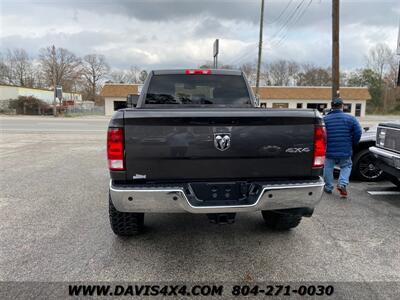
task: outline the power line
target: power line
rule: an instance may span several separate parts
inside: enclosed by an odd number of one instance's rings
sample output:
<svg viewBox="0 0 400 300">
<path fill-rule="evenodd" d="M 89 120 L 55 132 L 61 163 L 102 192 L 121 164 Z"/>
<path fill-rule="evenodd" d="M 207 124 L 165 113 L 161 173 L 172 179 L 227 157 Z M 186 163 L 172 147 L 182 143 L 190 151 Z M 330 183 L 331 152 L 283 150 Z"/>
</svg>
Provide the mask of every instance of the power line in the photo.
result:
<svg viewBox="0 0 400 300">
<path fill-rule="evenodd" d="M 229 60 L 229 62 L 225 63 L 229 65 L 232 64 L 236 61 L 236 64 L 238 64 L 243 60 L 249 56 L 253 52 L 247 52 L 248 47 L 246 47 L 246 49 L 236 56 L 235 56 Z M 287 4 L 275 20 L 265 24 L 272 24 L 277 22 L 285 13 L 293 2 L 295 0 L 289 0 Z M 250 46 L 254 44 L 258 44 L 256 43 L 252 43 Z"/>
<path fill-rule="evenodd" d="M 279 30 L 278 30 L 271 36 L 271 40 L 272 39 L 276 38 L 281 31 L 287 29 L 289 23 L 294 17 L 297 13 L 303 4 L 304 4 L 305 0 L 302 0 L 293 11 L 286 20 Z"/>
<path fill-rule="evenodd" d="M 265 24 L 270 25 L 275 23 L 279 21 L 279 20 L 283 15 L 289 7 L 293 1 L 294 0 L 290 0 L 285 7 L 281 12 L 278 17 L 273 20 L 274 21 L 269 22 L 265 22 Z"/>
<path fill-rule="evenodd" d="M 230 59 L 226 64 L 232 64 L 236 61 L 241 61 L 244 57 L 248 55 L 250 53 L 247 51 L 250 51 L 256 48 L 257 47 L 257 43 L 255 42 L 252 43 L 246 46 L 244 50 L 243 50 L 237 55 Z M 251 48 L 253 49 L 250 49 Z"/>
<path fill-rule="evenodd" d="M 311 4 L 313 0 L 309 1 L 306 7 L 301 8 L 306 0 L 302 0 L 294 9 L 290 15 L 286 18 L 282 26 L 274 33 L 270 39 L 271 40 L 275 39 L 277 40 L 267 44 L 267 47 L 278 47 L 284 42 L 288 35 L 288 31 L 287 30 L 289 27 L 291 25 L 296 25 L 303 16 Z M 248 46 L 239 54 L 230 59 L 226 64 L 231 65 L 229 64 L 234 64 L 239 65 L 243 61 L 253 54 L 253 50 L 258 47 L 258 46 L 253 49 L 248 49 L 257 43 L 252 43 Z M 274 21 L 266 24 L 272 24 L 279 20 L 286 12 L 293 2 L 293 0 L 290 0 L 285 7 Z M 287 31 L 278 39 L 276 39 L 279 34 L 283 31 Z M 263 49 L 267 48 L 264 45 Z M 291 24 L 290 24 L 293 20 L 295 21 Z"/>
<path fill-rule="evenodd" d="M 280 47 L 287 38 L 289 34 L 289 30 L 286 30 L 284 34 L 278 39 L 272 41 L 269 45 L 271 47 Z M 307 5 L 297 16 L 292 24 L 289 25 L 293 26 L 296 25 L 301 19 L 313 1 L 314 0 L 310 0 Z M 286 27 L 289 28 L 290 26 Z"/>
<path fill-rule="evenodd" d="M 307 5 L 303 10 L 297 17 L 293 23 L 290 25 L 294 26 L 299 22 L 304 15 L 307 10 L 310 6 L 313 1 L 314 0 L 310 0 Z M 285 33 L 275 44 L 271 43 L 272 45 L 272 47 L 280 47 L 285 40 L 287 39 L 289 32 L 290 31 L 286 31 Z"/>
<path fill-rule="evenodd" d="M 258 44 L 256 47 L 249 49 L 249 51 L 247 52 L 238 59 L 237 58 L 236 64 L 239 64 L 248 58 L 249 56 L 254 55 L 254 49 L 255 51 L 258 47 Z"/>
</svg>

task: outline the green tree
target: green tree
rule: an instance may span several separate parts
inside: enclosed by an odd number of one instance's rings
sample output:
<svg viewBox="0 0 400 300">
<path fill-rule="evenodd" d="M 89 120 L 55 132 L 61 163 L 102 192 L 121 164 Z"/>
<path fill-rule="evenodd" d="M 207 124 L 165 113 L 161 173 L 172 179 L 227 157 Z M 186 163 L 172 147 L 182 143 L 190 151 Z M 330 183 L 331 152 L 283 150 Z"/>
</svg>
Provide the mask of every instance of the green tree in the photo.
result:
<svg viewBox="0 0 400 300">
<path fill-rule="evenodd" d="M 381 107 L 384 88 L 383 82 L 379 73 L 370 69 L 360 69 L 355 72 L 351 73 L 347 82 L 348 86 L 352 86 L 359 87 L 364 86 L 368 87 L 369 91 L 371 95 L 371 103 L 374 107 L 374 109 L 378 109 Z"/>
</svg>

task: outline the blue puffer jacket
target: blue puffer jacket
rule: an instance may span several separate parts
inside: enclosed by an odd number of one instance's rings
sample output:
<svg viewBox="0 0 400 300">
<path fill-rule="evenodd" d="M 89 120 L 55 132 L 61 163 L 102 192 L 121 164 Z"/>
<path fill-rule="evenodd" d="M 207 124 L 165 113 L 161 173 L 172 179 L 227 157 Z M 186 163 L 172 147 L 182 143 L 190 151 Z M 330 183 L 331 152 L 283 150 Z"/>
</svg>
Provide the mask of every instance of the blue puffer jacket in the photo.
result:
<svg viewBox="0 0 400 300">
<path fill-rule="evenodd" d="M 362 132 L 361 126 L 355 117 L 351 115 L 344 113 L 342 110 L 336 109 L 330 112 L 324 119 L 326 128 L 327 136 L 327 146 L 326 157 L 331 159 L 351 157 L 352 153 L 352 146 L 358 144 L 360 140 Z"/>
</svg>

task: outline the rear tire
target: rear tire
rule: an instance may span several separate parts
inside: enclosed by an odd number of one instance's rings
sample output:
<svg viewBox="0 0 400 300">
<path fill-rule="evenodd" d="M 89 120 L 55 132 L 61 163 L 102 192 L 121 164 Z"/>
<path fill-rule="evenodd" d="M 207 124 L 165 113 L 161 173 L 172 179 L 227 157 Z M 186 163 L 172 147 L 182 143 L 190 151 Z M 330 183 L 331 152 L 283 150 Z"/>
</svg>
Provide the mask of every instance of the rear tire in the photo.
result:
<svg viewBox="0 0 400 300">
<path fill-rule="evenodd" d="M 277 230 L 289 230 L 289 229 L 297 227 L 300 223 L 302 218 L 302 216 L 298 215 L 293 215 L 280 213 L 272 211 L 262 211 L 262 215 L 267 226 L 272 229 Z"/>
<path fill-rule="evenodd" d="M 116 235 L 121 236 L 131 236 L 140 234 L 143 230 L 144 220 L 144 213 L 135 213 L 121 212 L 116 209 L 112 202 L 111 197 L 109 197 L 109 214 L 110 222 L 112 230 Z"/>
</svg>

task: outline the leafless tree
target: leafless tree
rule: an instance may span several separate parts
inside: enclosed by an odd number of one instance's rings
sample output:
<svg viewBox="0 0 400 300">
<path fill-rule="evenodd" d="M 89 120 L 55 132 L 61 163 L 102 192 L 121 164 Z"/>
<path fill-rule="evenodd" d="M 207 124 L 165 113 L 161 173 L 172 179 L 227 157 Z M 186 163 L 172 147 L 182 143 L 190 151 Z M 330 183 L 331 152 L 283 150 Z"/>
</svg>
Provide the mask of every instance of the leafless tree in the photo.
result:
<svg viewBox="0 0 400 300">
<path fill-rule="evenodd" d="M 269 69 L 269 64 L 265 62 L 261 64 L 260 75 L 260 85 L 263 86 L 271 86 L 272 84 Z M 253 66 L 254 64 L 253 78 L 252 85 L 255 85 L 256 83 L 256 65 L 254 62 Z"/>
<path fill-rule="evenodd" d="M 142 70 L 139 74 L 139 81 L 140 83 L 144 83 L 144 82 L 146 79 L 148 75 L 148 72 L 146 70 Z"/>
<path fill-rule="evenodd" d="M 41 68 L 47 85 L 53 87 L 57 85 L 62 85 L 65 90 L 72 90 L 76 81 L 82 76 L 81 70 L 81 59 L 74 54 L 68 50 L 63 48 L 57 48 L 53 47 L 48 47 L 40 49 L 39 57 Z"/>
<path fill-rule="evenodd" d="M 29 87 L 33 87 L 36 85 L 35 80 L 35 71 L 33 67 L 33 63 L 27 52 L 23 49 L 7 49 L 6 55 L 3 57 L 1 54 L 0 63 L 0 79 L 2 83 L 21 86 Z"/>
<path fill-rule="evenodd" d="M 146 71 L 141 69 L 137 66 L 132 66 L 127 70 L 116 70 L 110 73 L 109 79 L 113 82 L 120 83 L 143 83 L 147 76 L 147 72 Z"/>
<path fill-rule="evenodd" d="M 29 82 L 32 87 L 32 77 L 29 81 L 29 77 L 31 77 L 32 73 L 32 64 L 29 57 L 27 53 L 24 49 L 14 49 L 10 54 L 12 62 L 14 74 L 17 84 L 21 86 L 28 86 L 28 80 Z"/>
<path fill-rule="evenodd" d="M 384 112 L 390 111 L 394 107 L 396 106 L 396 100 L 398 97 L 398 91 L 396 88 L 396 83 L 398 68 L 396 57 L 394 51 L 391 50 L 387 44 L 383 44 L 381 43 L 370 49 L 368 56 L 366 58 L 367 62 L 367 66 L 374 71 L 378 75 L 379 79 L 379 88 L 381 92 L 381 96 L 377 103 L 381 103 L 383 104 L 382 108 L 377 109 L 383 109 Z"/>
<path fill-rule="evenodd" d="M 104 55 L 91 54 L 87 54 L 89 55 L 84 56 L 82 66 L 82 74 L 85 80 L 86 84 L 89 88 L 90 92 L 90 97 L 92 100 L 96 100 L 96 96 L 98 91 L 98 83 L 105 78 L 108 73 L 110 68 L 105 59 Z"/>
<path fill-rule="evenodd" d="M 126 76 L 127 82 L 132 83 L 139 83 L 140 81 L 139 76 L 141 71 L 139 67 L 135 66 L 131 66 L 126 72 Z"/>
<path fill-rule="evenodd" d="M 0 83 L 5 84 L 9 84 L 9 67 L 7 66 L 7 62 L 4 57 L 2 53 L 0 51 Z"/>
<path fill-rule="evenodd" d="M 272 84 L 278 86 L 286 86 L 295 80 L 299 70 L 299 67 L 297 63 L 293 61 L 282 60 L 278 60 L 267 65 L 267 70 Z"/>
<path fill-rule="evenodd" d="M 368 56 L 366 57 L 367 63 L 367 67 L 371 69 L 378 74 L 381 80 L 383 79 L 385 75 L 391 71 L 391 68 L 394 62 L 394 52 L 390 49 L 388 45 L 381 43 L 370 49 Z"/>
<path fill-rule="evenodd" d="M 289 61 L 288 64 L 288 71 L 289 79 L 292 80 L 293 84 L 296 85 L 297 85 L 298 75 L 300 71 L 300 67 L 298 63 L 294 61 Z"/>
<path fill-rule="evenodd" d="M 115 83 L 129 83 L 129 79 L 127 76 L 126 72 L 122 70 L 114 70 L 116 71 L 112 71 L 109 76 L 109 80 Z"/>
<path fill-rule="evenodd" d="M 245 63 L 240 66 L 240 69 L 246 76 L 251 85 L 255 85 L 256 77 L 256 65 L 253 63 Z"/>
<path fill-rule="evenodd" d="M 332 69 L 328 68 L 317 67 L 312 64 L 303 64 L 301 67 L 302 70 L 298 75 L 297 85 L 302 86 L 327 86 L 331 85 L 332 81 L 331 76 L 331 70 Z"/>
<path fill-rule="evenodd" d="M 393 60 L 390 64 L 390 66 L 387 73 L 385 75 L 383 79 L 385 83 L 388 87 L 395 88 L 397 87 L 397 79 L 399 67 L 398 63 L 397 63 L 394 58 Z"/>
<path fill-rule="evenodd" d="M 40 66 L 40 62 L 36 61 L 34 61 L 32 65 L 33 71 L 32 69 L 31 77 L 32 77 L 34 82 L 33 87 L 38 88 L 43 88 L 47 87 L 45 75 L 42 71 Z"/>
</svg>

